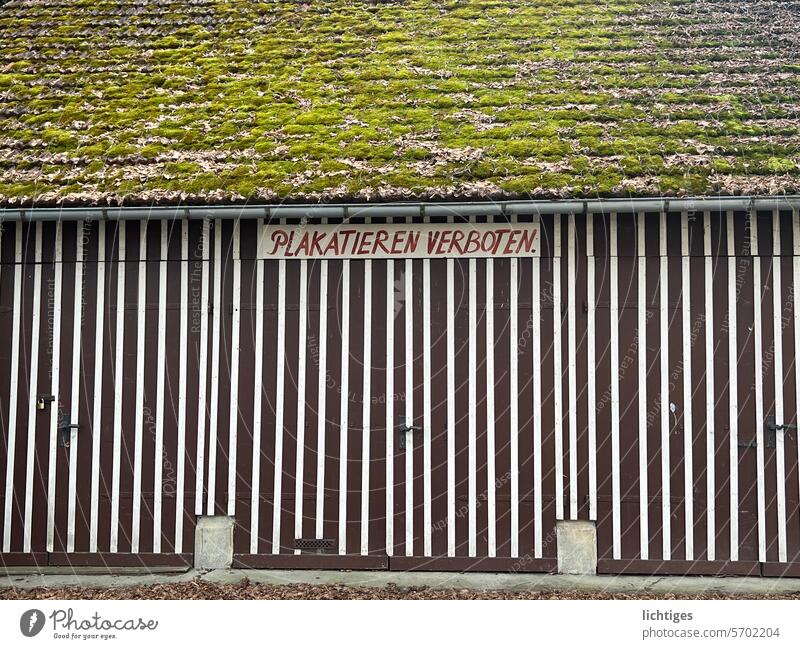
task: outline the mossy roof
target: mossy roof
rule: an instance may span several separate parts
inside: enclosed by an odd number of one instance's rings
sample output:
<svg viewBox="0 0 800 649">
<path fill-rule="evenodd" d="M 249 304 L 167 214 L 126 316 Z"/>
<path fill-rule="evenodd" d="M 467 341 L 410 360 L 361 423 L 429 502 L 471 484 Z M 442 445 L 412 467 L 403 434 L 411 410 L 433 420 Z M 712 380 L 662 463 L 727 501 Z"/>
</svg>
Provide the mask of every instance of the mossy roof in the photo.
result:
<svg viewBox="0 0 800 649">
<path fill-rule="evenodd" d="M 797 192 L 800 182 L 800 2 L 787 0 L 174 0 L 12 0 L 0 7 L 0 205 L 437 199 L 552 198 L 634 195 L 773 194 Z"/>
</svg>

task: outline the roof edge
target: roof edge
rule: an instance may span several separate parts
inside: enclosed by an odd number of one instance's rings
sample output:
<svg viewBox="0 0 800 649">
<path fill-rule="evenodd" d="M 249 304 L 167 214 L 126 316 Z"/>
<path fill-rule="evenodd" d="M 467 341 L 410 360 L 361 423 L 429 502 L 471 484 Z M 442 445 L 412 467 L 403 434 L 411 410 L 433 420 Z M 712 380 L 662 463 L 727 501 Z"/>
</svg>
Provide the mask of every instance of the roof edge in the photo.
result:
<svg viewBox="0 0 800 649">
<path fill-rule="evenodd" d="M 623 199 L 559 200 L 526 200 L 450 202 L 342 203 L 331 204 L 253 205 L 237 205 L 121 207 L 0 208 L 0 222 L 30 221 L 125 220 L 158 219 L 249 219 L 269 217 L 319 219 L 323 218 L 408 217 L 423 215 L 434 217 L 454 216 L 461 217 L 500 215 L 636 213 L 641 212 L 679 212 L 773 210 L 800 210 L 800 195 L 762 197 L 752 196 L 637 198 Z"/>
</svg>

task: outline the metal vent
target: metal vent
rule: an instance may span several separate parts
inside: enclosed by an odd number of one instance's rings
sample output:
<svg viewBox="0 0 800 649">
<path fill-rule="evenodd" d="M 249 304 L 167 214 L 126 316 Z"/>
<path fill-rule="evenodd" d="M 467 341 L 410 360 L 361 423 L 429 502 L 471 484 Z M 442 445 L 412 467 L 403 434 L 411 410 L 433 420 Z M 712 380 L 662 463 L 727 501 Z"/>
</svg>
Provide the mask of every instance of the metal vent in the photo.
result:
<svg viewBox="0 0 800 649">
<path fill-rule="evenodd" d="M 333 550 L 335 547 L 335 543 L 334 539 L 300 538 L 295 538 L 295 549 L 300 550 L 314 551 L 321 552 L 327 550 Z"/>
</svg>

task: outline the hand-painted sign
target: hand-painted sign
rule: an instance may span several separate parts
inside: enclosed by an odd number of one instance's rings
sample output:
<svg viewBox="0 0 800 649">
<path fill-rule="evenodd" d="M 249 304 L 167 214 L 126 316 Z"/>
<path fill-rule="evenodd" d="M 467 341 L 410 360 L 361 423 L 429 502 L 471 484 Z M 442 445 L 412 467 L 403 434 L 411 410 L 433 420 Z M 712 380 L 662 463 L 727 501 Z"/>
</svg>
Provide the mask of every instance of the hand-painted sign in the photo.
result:
<svg viewBox="0 0 800 649">
<path fill-rule="evenodd" d="M 476 223 L 463 225 L 445 224 L 395 224 L 367 225 L 363 224 L 276 226 L 264 226 L 259 249 L 259 258 L 332 259 L 361 258 L 511 257 L 532 257 L 538 254 L 538 227 L 531 223 Z"/>
</svg>

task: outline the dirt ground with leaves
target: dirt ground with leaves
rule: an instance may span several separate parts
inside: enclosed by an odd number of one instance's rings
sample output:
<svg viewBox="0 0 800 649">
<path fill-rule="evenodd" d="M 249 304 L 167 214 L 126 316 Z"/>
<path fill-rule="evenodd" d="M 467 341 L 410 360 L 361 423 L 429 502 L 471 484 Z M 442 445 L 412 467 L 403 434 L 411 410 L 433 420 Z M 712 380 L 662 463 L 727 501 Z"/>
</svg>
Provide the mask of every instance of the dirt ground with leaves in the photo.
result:
<svg viewBox="0 0 800 649">
<path fill-rule="evenodd" d="M 94 589 L 77 587 L 21 589 L 0 589 L 0 599 L 107 600 L 123 599 L 138 600 L 307 600 L 550 600 L 573 599 L 601 600 L 698 599 L 800 599 L 800 593 L 773 595 L 735 595 L 712 591 L 698 595 L 686 595 L 655 592 L 624 593 L 596 591 L 514 591 L 459 589 L 445 589 L 422 587 L 402 587 L 391 585 L 380 587 L 361 587 L 338 585 L 311 585 L 303 584 L 271 585 L 255 584 L 245 579 L 237 584 L 218 584 L 197 580 L 189 582 L 120 588 Z"/>
</svg>

